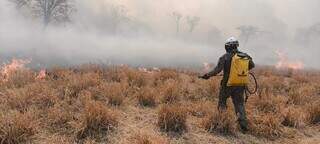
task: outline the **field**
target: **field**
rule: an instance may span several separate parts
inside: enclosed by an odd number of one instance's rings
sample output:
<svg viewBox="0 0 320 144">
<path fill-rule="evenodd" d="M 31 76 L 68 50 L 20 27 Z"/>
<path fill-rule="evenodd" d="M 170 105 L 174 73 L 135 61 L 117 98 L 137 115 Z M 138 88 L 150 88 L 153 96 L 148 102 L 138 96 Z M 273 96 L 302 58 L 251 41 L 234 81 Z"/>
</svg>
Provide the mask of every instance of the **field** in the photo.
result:
<svg viewBox="0 0 320 144">
<path fill-rule="evenodd" d="M 38 75 L 39 71 L 25 68 L 19 68 L 1 73 L 2 79 L 0 86 L 0 142 L 4 144 L 29 143 L 50 143 L 54 144 L 71 143 L 84 143 L 89 144 L 93 143 L 136 144 L 193 144 L 226 143 L 289 143 L 316 144 L 320 143 L 320 72 L 314 71 L 277 70 L 271 67 L 259 67 L 254 71 L 258 79 L 259 87 L 257 94 L 251 96 L 246 104 L 250 130 L 247 134 L 242 134 L 239 129 L 230 98 L 228 102 L 228 110 L 223 113 L 217 112 L 217 105 L 220 77 L 214 77 L 209 80 L 201 80 L 196 77 L 200 74 L 195 70 L 175 69 L 144 69 L 132 68 L 125 66 L 112 66 L 106 67 L 94 65 L 83 65 L 78 67 L 68 68 L 52 68 Z"/>
</svg>

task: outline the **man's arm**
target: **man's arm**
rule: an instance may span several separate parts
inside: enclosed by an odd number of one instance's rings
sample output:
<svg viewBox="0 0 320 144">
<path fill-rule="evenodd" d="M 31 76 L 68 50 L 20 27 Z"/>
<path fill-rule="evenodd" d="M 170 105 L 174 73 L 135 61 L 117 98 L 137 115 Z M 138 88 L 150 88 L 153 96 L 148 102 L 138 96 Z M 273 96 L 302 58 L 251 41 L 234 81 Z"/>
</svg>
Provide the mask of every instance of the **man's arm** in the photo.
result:
<svg viewBox="0 0 320 144">
<path fill-rule="evenodd" d="M 221 57 L 220 57 L 217 65 L 213 70 L 203 76 L 203 78 L 208 79 L 213 76 L 215 76 L 221 72 L 223 70 L 225 62 L 225 57 L 223 56 Z"/>
</svg>

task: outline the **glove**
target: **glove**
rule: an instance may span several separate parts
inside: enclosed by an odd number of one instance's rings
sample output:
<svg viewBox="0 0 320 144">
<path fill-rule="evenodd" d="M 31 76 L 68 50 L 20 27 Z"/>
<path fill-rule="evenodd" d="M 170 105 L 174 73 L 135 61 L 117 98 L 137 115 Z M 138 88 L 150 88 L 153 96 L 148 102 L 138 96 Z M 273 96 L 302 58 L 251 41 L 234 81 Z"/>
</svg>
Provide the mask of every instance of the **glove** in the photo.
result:
<svg viewBox="0 0 320 144">
<path fill-rule="evenodd" d="M 211 77 L 207 74 L 206 74 L 202 76 L 199 76 L 199 78 L 207 80 Z"/>
</svg>

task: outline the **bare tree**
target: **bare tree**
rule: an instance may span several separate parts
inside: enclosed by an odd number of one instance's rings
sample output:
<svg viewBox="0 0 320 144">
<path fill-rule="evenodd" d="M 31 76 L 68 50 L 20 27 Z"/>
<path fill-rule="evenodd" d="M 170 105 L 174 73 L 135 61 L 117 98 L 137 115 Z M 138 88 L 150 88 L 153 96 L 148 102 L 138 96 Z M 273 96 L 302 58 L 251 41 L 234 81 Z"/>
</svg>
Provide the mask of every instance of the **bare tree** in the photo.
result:
<svg viewBox="0 0 320 144">
<path fill-rule="evenodd" d="M 177 12 L 173 12 L 172 15 L 175 21 L 176 25 L 176 33 L 178 34 L 180 30 L 180 22 L 182 18 L 183 17 L 181 13 Z"/>
<path fill-rule="evenodd" d="M 19 9 L 24 6 L 26 6 L 30 5 L 31 0 L 8 0 L 16 4 L 16 7 Z"/>
<path fill-rule="evenodd" d="M 33 0 L 36 2 L 34 6 L 34 10 L 39 14 L 39 16 L 43 17 L 43 22 L 45 26 L 47 25 L 54 20 L 58 22 L 67 21 L 71 20 L 70 19 L 69 15 L 71 11 L 72 7 L 69 0 Z"/>
<path fill-rule="evenodd" d="M 242 26 L 241 26 L 237 28 L 240 32 L 240 38 L 244 39 L 244 45 L 246 45 L 251 37 L 260 33 L 264 33 L 264 31 L 262 31 L 257 27 L 248 25 L 244 25 Z"/>
<path fill-rule="evenodd" d="M 200 17 L 194 16 L 193 17 L 189 16 L 185 19 L 187 19 L 187 22 L 189 26 L 189 32 L 192 33 L 195 27 L 199 24 L 200 20 Z"/>
<path fill-rule="evenodd" d="M 27 6 L 33 14 L 33 15 L 42 19 L 43 20 L 43 24 L 46 26 L 50 23 L 54 21 L 55 22 L 65 22 L 70 20 L 70 14 L 74 9 L 73 4 L 72 6 L 71 0 L 9 0 L 16 4 L 17 8 L 20 8 L 24 6 Z"/>
</svg>

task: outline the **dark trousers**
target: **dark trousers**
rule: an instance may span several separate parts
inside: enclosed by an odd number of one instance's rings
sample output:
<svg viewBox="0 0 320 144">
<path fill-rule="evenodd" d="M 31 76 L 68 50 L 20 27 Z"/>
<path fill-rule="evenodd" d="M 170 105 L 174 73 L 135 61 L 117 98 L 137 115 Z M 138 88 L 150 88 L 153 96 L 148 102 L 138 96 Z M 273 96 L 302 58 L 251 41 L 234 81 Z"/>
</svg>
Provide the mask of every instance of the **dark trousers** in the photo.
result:
<svg viewBox="0 0 320 144">
<path fill-rule="evenodd" d="M 235 112 L 237 116 L 239 124 L 242 130 L 243 129 L 247 129 L 248 122 L 247 121 L 245 109 L 245 101 L 244 99 L 245 87 L 237 86 L 232 87 L 224 86 L 222 85 L 220 89 L 219 98 L 218 109 L 221 110 L 225 110 L 227 107 L 227 99 L 231 96 L 234 106 Z"/>
</svg>

